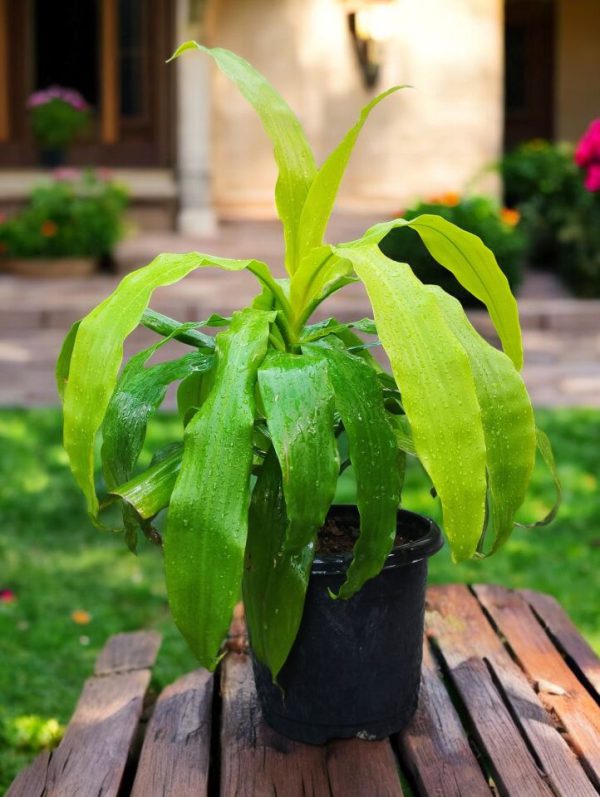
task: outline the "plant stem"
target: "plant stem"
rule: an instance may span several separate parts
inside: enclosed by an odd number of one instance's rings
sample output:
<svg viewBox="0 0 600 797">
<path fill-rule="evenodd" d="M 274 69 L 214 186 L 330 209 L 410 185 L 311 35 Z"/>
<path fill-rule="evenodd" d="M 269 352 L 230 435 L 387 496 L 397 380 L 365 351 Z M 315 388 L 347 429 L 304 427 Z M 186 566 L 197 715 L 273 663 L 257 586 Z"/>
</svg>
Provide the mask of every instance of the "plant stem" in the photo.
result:
<svg viewBox="0 0 600 797">
<path fill-rule="evenodd" d="M 145 327 L 161 335 L 166 337 L 172 334 L 177 328 L 182 326 L 179 322 L 155 311 L 148 308 L 143 313 L 140 323 Z M 179 341 L 195 347 L 213 350 L 215 349 L 215 343 L 212 337 L 196 330 L 192 329 L 187 329 L 172 336 Z"/>
</svg>

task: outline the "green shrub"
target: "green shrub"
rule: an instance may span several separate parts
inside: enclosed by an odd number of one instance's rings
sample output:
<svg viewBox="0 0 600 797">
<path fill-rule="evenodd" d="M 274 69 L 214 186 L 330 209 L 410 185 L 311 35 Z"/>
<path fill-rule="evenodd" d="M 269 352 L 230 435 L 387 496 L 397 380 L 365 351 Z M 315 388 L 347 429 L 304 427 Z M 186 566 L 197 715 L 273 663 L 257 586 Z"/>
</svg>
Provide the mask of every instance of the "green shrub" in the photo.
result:
<svg viewBox="0 0 600 797">
<path fill-rule="evenodd" d="M 127 193 L 123 187 L 113 182 L 101 180 L 95 172 L 87 171 L 82 174 L 65 170 L 72 179 L 56 179 L 41 184 L 34 189 L 25 208 L 15 216 L 0 224 L 0 251 L 7 256 L 22 257 L 102 256 L 110 253 L 122 234 L 122 216 L 127 203 Z"/>
<path fill-rule="evenodd" d="M 555 144 L 537 139 L 523 144 L 505 156 L 500 163 L 500 172 L 503 178 L 506 204 L 518 208 L 522 216 L 522 228 L 527 240 L 526 258 L 529 264 L 549 270 L 556 269 L 561 258 L 561 231 L 574 210 L 587 200 L 581 174 L 574 161 L 572 144 Z"/>
<path fill-rule="evenodd" d="M 437 200 L 419 203 L 402 214 L 408 221 L 422 214 L 436 214 L 478 236 L 495 254 L 498 262 L 514 292 L 521 281 L 521 270 L 525 240 L 520 228 L 518 212 L 499 209 L 494 200 L 484 197 L 461 198 L 453 194 L 449 194 Z M 462 287 L 451 273 L 441 268 L 428 252 L 417 234 L 409 228 L 399 228 L 391 231 L 379 246 L 387 256 L 399 262 L 409 262 L 415 273 L 424 283 L 440 285 L 444 290 L 454 296 L 467 306 L 474 306 L 479 303 Z"/>
<path fill-rule="evenodd" d="M 559 274 L 567 286 L 578 296 L 582 298 L 600 297 L 600 196 L 587 192 L 581 201 L 564 216 L 559 232 L 558 265 Z"/>
</svg>

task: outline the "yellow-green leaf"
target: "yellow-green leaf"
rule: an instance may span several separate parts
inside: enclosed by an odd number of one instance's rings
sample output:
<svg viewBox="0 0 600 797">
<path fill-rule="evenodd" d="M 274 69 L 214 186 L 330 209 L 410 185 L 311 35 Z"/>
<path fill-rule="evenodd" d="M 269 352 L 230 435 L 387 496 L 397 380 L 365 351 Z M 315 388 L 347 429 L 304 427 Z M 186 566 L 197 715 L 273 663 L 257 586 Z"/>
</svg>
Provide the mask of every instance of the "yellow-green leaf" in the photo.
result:
<svg viewBox="0 0 600 797">
<path fill-rule="evenodd" d="M 372 305 L 378 333 L 389 358 L 394 376 L 402 395 L 402 402 L 411 427 L 416 450 L 440 497 L 444 516 L 444 526 L 455 560 L 462 560 L 474 555 L 484 524 L 486 489 L 486 455 L 480 408 L 477 399 L 474 380 L 468 356 L 448 326 L 432 293 L 416 277 L 407 265 L 394 262 L 383 255 L 375 243 L 359 245 L 343 247 L 343 254 L 351 260 L 356 272 L 364 283 Z"/>
</svg>

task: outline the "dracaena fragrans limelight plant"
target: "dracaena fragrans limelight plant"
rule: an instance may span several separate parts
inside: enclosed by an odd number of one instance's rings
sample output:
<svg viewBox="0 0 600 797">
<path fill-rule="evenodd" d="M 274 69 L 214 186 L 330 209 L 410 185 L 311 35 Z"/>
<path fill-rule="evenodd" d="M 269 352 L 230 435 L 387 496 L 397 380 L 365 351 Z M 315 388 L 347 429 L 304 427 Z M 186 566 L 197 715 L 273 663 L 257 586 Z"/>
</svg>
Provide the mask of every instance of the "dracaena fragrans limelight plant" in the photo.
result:
<svg viewBox="0 0 600 797">
<path fill-rule="evenodd" d="M 358 240 L 335 245 L 324 243 L 324 234 L 344 169 L 369 112 L 396 87 L 378 96 L 363 109 L 358 122 L 319 168 L 297 119 L 285 101 L 254 68 L 233 53 L 188 42 L 175 55 L 194 48 L 209 54 L 255 109 L 273 143 L 277 166 L 276 205 L 284 230 L 287 279 L 275 279 L 266 264 L 255 260 L 232 260 L 199 253 L 159 255 L 151 264 L 126 276 L 116 290 L 68 333 L 57 366 L 57 381 L 64 405 L 64 441 L 74 475 L 97 523 L 99 505 L 94 483 L 94 443 L 102 432 L 101 458 L 108 494 L 121 500 L 126 538 L 133 549 L 139 528 L 151 538 L 159 539 L 151 519 L 168 507 L 163 558 L 172 617 L 202 664 L 214 668 L 242 587 L 254 652 L 276 676 L 287 657 L 299 627 L 317 534 L 332 503 L 340 470 L 351 462 L 356 480 L 360 531 L 346 579 L 337 597 L 347 599 L 379 572 L 393 545 L 406 454 L 420 458 L 442 503 L 446 537 L 456 561 L 496 551 L 509 537 L 533 472 L 537 433 L 531 405 L 520 375 L 522 347 L 516 302 L 493 255 L 478 238 L 431 214 L 374 225 Z M 251 305 L 227 319 L 213 316 L 204 324 L 226 326 L 213 338 L 200 330 L 201 324 L 180 324 L 147 308 L 154 289 L 171 284 L 202 267 L 251 271 L 262 289 Z M 408 265 L 385 258 L 378 245 L 391 229 L 405 226 L 416 231 L 434 258 L 487 306 L 505 352 L 493 348 L 473 329 L 458 302 L 438 288 L 421 284 Z M 184 429 L 183 441 L 160 453 L 144 472 L 134 472 L 148 421 L 173 381 L 179 381 L 178 403 Z M 314 310 L 332 293 L 361 279 L 372 304 L 374 321 L 309 323 Z M 140 323 L 160 334 L 155 345 L 135 355 L 121 371 L 124 340 Z M 191 348 L 177 360 L 151 365 L 149 359 L 171 337 Z M 381 368 L 358 331 L 378 336 L 391 362 L 391 375 Z M 550 456 L 545 439 L 538 435 L 545 457 Z"/>
</svg>

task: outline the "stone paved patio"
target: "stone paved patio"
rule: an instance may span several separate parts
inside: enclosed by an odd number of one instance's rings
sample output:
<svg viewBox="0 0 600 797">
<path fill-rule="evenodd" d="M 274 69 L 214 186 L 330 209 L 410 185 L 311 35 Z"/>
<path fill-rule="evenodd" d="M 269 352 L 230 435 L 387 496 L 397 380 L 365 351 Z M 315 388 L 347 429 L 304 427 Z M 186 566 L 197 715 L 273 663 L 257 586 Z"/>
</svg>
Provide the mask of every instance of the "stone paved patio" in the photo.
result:
<svg viewBox="0 0 600 797">
<path fill-rule="evenodd" d="M 100 275 L 88 280 L 23 280 L 0 274 L 0 406 L 48 405 L 57 403 L 53 377 L 53 366 L 63 337 L 72 322 L 83 315 L 112 290 L 120 277 L 113 275 Z M 600 406 L 600 301 L 579 301 L 567 298 L 558 283 L 547 275 L 533 274 L 528 276 L 521 292 L 520 302 L 526 357 L 524 376 L 535 404 L 539 406 Z M 275 222 L 246 222 L 224 223 L 215 239 L 185 239 L 169 233 L 148 234 L 123 243 L 118 254 L 122 269 L 145 265 L 157 252 L 200 250 L 231 257 L 254 257 L 270 263 L 279 274 L 283 274 L 279 227 Z M 212 269 L 192 274 L 185 282 L 156 292 L 152 305 L 158 310 L 181 320 L 200 319 L 217 310 L 227 315 L 244 304 L 256 291 L 254 278 L 244 273 L 224 273 Z M 334 315 L 344 320 L 357 319 L 370 312 L 361 286 L 352 286 L 333 297 L 322 307 L 321 316 Z M 343 216 L 333 220 L 331 240 L 351 240 L 376 220 L 367 217 Z M 142 330 L 131 337 L 125 351 L 150 343 L 151 333 Z M 484 313 L 472 313 L 472 320 L 485 335 L 490 333 L 490 323 Z"/>
</svg>

